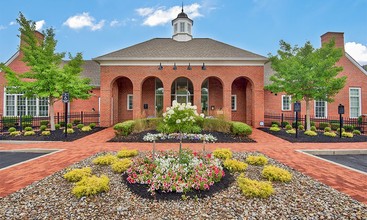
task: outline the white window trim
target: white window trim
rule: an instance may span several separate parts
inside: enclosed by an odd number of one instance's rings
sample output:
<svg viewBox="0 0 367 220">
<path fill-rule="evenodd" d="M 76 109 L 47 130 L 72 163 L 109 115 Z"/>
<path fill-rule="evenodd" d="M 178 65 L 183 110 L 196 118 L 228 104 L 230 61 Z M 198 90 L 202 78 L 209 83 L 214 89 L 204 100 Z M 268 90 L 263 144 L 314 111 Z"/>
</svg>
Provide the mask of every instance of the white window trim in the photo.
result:
<svg viewBox="0 0 367 220">
<path fill-rule="evenodd" d="M 231 110 L 233 111 L 237 111 L 237 95 L 231 95 Z M 232 98 L 234 98 L 234 108 L 232 108 Z"/>
<path fill-rule="evenodd" d="M 325 111 L 324 109 L 325 114 L 324 117 L 317 117 L 316 114 L 316 102 L 318 101 L 322 101 L 320 100 L 314 100 L 314 114 L 315 118 L 327 118 L 328 113 L 328 109 L 327 105 L 328 107 L 328 102 L 327 101 L 323 101 L 325 102 Z"/>
<path fill-rule="evenodd" d="M 14 95 L 14 116 L 19 116 L 18 113 L 18 105 L 17 103 L 18 99 L 18 95 L 24 95 L 19 93 L 15 94 L 7 94 L 6 91 L 6 87 L 4 87 L 3 100 L 3 116 L 8 116 L 7 113 L 6 104 L 7 100 L 6 96 L 9 95 Z M 49 115 L 49 110 L 50 106 L 48 104 L 48 108 L 47 115 L 45 116 L 39 116 L 39 103 L 40 99 L 38 98 L 36 98 L 36 115 L 33 117 L 48 117 Z M 26 110 L 24 111 L 28 112 L 28 99 L 26 99 Z"/>
<path fill-rule="evenodd" d="M 292 99 L 290 95 L 282 95 L 281 102 L 281 107 L 282 111 L 292 111 L 292 105 L 291 102 L 292 104 L 291 99 Z M 289 109 L 284 109 L 284 102 L 283 101 L 284 97 L 289 97 Z"/>
<path fill-rule="evenodd" d="M 357 87 L 350 87 L 349 90 L 349 117 L 352 118 L 357 118 L 362 114 L 362 110 L 361 93 L 362 95 L 361 91 L 361 88 Z M 359 109 L 358 116 L 356 117 L 352 117 L 351 114 L 351 89 L 357 89 L 359 93 Z"/>
<path fill-rule="evenodd" d="M 133 108 L 130 109 L 129 106 L 129 102 L 130 98 L 131 98 L 133 102 L 133 94 L 127 94 L 127 110 L 133 110 Z"/>
</svg>

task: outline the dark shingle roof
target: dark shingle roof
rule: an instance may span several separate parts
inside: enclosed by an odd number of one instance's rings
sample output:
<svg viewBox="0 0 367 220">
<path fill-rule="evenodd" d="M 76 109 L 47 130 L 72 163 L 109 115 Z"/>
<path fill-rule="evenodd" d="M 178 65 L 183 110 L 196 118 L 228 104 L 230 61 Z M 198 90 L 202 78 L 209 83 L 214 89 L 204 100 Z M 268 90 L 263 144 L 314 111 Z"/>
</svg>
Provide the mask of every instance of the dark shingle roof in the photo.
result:
<svg viewBox="0 0 367 220">
<path fill-rule="evenodd" d="M 96 62 L 92 60 L 84 60 L 84 62 L 82 66 L 83 70 L 80 74 L 83 77 L 92 79 L 91 80 L 90 85 L 98 87 L 100 86 L 100 65 Z M 63 61 L 62 65 L 63 65 L 69 61 Z"/>
<path fill-rule="evenodd" d="M 92 59 L 97 61 L 110 60 L 135 60 L 139 59 L 143 60 L 168 59 L 197 59 L 220 60 L 224 59 L 227 60 L 266 60 L 266 57 L 226 44 L 209 38 L 195 38 L 189 41 L 183 42 L 176 41 L 170 38 L 155 38 L 120 50 L 118 50 Z"/>
</svg>

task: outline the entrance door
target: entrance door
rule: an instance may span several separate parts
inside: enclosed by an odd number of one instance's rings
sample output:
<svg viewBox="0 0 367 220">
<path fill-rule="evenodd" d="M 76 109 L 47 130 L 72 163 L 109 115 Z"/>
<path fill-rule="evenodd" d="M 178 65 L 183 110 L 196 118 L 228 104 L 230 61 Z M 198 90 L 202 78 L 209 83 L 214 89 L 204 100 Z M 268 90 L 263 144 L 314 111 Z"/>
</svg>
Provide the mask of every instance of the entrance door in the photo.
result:
<svg viewBox="0 0 367 220">
<path fill-rule="evenodd" d="M 177 94 L 176 99 L 178 103 L 183 103 L 187 104 L 188 100 L 188 99 L 187 95 L 181 95 Z"/>
</svg>

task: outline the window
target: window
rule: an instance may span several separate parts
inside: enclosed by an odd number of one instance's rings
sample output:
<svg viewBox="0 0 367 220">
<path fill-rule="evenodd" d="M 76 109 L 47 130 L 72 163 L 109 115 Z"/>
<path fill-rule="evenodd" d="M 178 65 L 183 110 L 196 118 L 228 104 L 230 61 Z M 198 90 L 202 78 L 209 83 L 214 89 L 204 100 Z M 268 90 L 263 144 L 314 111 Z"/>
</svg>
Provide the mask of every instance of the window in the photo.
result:
<svg viewBox="0 0 367 220">
<path fill-rule="evenodd" d="M 178 30 L 178 26 L 177 22 L 174 26 L 174 33 L 176 34 Z"/>
<path fill-rule="evenodd" d="M 287 95 L 282 95 L 282 111 L 290 111 L 291 109 L 291 96 Z"/>
<path fill-rule="evenodd" d="M 6 88 L 4 94 L 5 99 L 4 103 L 6 105 L 4 106 L 5 112 L 5 116 L 18 116 L 22 115 L 43 116 L 48 116 L 48 112 L 49 108 L 48 99 L 46 98 L 27 98 L 22 95 L 24 94 L 10 94 L 6 93 Z"/>
<path fill-rule="evenodd" d="M 190 35 L 191 33 L 191 24 L 187 23 L 187 30 Z"/>
<path fill-rule="evenodd" d="M 132 94 L 128 94 L 127 97 L 127 110 L 132 110 L 133 108 L 133 95 Z"/>
<path fill-rule="evenodd" d="M 231 95 L 231 107 L 232 111 L 236 111 L 237 109 L 237 96 L 235 95 Z"/>
<path fill-rule="evenodd" d="M 314 107 L 315 105 L 314 110 L 316 119 L 317 118 L 326 118 L 327 116 L 327 102 L 322 100 L 315 100 Z"/>
<path fill-rule="evenodd" d="M 361 89 L 359 88 L 350 88 L 349 91 L 349 95 L 350 113 L 350 118 L 356 118 L 360 116 L 361 114 Z"/>
<path fill-rule="evenodd" d="M 185 32 L 185 23 L 184 22 L 180 22 L 180 32 Z"/>
</svg>

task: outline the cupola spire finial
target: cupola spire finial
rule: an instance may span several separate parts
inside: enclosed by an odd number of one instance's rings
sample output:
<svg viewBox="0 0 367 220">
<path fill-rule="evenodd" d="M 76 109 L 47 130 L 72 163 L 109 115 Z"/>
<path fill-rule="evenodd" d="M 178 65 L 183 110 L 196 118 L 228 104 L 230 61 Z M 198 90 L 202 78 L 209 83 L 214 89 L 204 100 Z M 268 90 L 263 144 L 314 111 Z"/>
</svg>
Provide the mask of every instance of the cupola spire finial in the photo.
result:
<svg viewBox="0 0 367 220">
<path fill-rule="evenodd" d="M 184 11 L 183 0 L 182 3 L 182 14 Z"/>
</svg>

